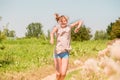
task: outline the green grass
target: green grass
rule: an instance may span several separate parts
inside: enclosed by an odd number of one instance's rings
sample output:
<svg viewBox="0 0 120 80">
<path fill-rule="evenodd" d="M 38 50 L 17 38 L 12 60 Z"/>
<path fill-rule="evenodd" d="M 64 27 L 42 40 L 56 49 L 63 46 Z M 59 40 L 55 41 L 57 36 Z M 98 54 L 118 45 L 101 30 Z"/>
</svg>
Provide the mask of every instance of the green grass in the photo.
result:
<svg viewBox="0 0 120 80">
<path fill-rule="evenodd" d="M 42 65 L 50 64 L 51 62 L 51 60 L 50 60 L 52 56 L 53 47 L 50 45 L 48 41 L 41 41 L 38 39 L 26 39 L 22 40 L 8 41 L 4 41 L 2 45 L 6 46 L 5 47 L 5 49 L 1 50 L 0 51 L 0 71 L 19 71 L 29 69 L 36 66 L 37 67 L 44 66 Z"/>
<path fill-rule="evenodd" d="M 105 75 L 101 73 L 100 75 L 96 75 L 95 73 L 91 73 L 89 76 L 89 77 L 85 75 L 84 76 L 81 70 L 76 70 L 68 74 L 67 75 L 65 79 L 66 80 L 106 80 L 106 79 Z"/>
<path fill-rule="evenodd" d="M 77 42 L 72 42 L 72 48 L 73 48 L 70 54 L 72 57 L 72 59 L 79 59 L 80 58 L 85 60 L 86 59 L 92 57 L 97 57 L 98 51 L 104 49 L 105 48 L 108 41 L 104 40 L 103 41 L 101 40 L 96 40 L 98 41 L 91 40 L 91 41 Z"/>
<path fill-rule="evenodd" d="M 42 67 L 49 65 L 53 65 L 53 57 L 52 59 L 54 47 L 56 45 L 50 45 L 48 40 L 44 40 L 33 38 L 31 39 L 24 39 L 8 40 L 4 40 L 0 45 L 0 74 L 3 74 L 7 72 L 18 72 L 29 71 L 30 69 Z M 96 57 L 99 50 L 101 50 L 105 48 L 106 46 L 107 40 L 100 40 L 96 41 L 90 40 L 92 41 L 76 42 L 72 42 L 71 45 L 72 45 L 72 49 L 70 53 L 70 64 L 73 64 L 73 61 L 76 59 L 82 59 L 84 60 L 90 57 Z M 77 73 L 76 71 L 75 73 Z"/>
<path fill-rule="evenodd" d="M 74 71 L 70 73 L 67 75 L 66 76 L 65 80 L 73 80 L 71 79 L 76 80 L 81 80 L 80 77 L 80 70 L 75 70 L 77 71 Z"/>
</svg>

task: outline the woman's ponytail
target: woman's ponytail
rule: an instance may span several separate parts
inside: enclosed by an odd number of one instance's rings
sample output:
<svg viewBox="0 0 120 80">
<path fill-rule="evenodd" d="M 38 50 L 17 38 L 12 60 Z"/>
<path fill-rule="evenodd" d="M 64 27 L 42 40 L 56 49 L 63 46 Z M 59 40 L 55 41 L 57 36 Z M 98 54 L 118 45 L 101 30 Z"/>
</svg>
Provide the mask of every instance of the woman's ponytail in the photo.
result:
<svg viewBox="0 0 120 80">
<path fill-rule="evenodd" d="M 58 23 L 60 17 L 59 14 L 55 13 L 54 16 L 55 14 L 55 18 Z"/>
</svg>

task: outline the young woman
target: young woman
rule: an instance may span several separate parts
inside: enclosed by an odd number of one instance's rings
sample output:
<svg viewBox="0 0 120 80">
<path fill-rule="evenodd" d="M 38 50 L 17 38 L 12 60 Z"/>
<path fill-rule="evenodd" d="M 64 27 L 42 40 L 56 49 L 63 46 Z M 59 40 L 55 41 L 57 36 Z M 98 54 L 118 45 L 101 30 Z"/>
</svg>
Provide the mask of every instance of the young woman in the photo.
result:
<svg viewBox="0 0 120 80">
<path fill-rule="evenodd" d="M 71 50 L 70 42 L 71 36 L 71 29 L 74 27 L 76 27 L 74 31 L 76 34 L 79 30 L 81 25 L 82 25 L 82 21 L 77 21 L 71 24 L 68 24 L 68 17 L 67 17 L 63 15 L 59 16 L 58 14 L 55 14 L 56 22 L 57 20 L 58 25 L 54 26 L 54 27 L 51 33 L 50 34 L 50 43 L 53 44 L 54 44 L 54 34 L 56 34 L 57 40 L 57 41 L 54 53 L 53 56 L 54 54 L 54 61 L 56 72 L 56 79 L 59 80 L 64 80 L 65 78 L 68 66 L 69 55 L 69 51 Z"/>
</svg>

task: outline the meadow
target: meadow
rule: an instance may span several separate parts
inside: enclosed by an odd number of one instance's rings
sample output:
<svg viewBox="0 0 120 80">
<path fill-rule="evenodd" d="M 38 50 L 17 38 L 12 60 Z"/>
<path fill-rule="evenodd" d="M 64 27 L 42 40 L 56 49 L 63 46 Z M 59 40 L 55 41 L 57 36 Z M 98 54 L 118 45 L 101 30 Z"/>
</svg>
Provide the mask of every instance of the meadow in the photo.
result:
<svg viewBox="0 0 120 80">
<path fill-rule="evenodd" d="M 51 45 L 49 42 L 49 40 L 45 40 L 33 38 L 29 39 L 25 39 L 7 40 L 3 40 L 1 44 L 0 42 L 0 80 L 7 80 L 9 76 L 9 80 L 16 80 L 10 77 L 15 75 L 14 74 L 20 73 L 24 73 L 28 72 L 32 70 L 38 70 L 39 68 L 39 74 L 45 74 L 42 76 L 38 78 L 40 79 L 42 77 L 46 76 L 50 73 L 44 73 L 43 69 L 47 71 L 48 69 L 50 72 L 50 69 L 54 69 L 53 62 L 53 52 L 55 45 Z M 70 53 L 70 56 L 69 67 L 74 67 L 74 64 L 73 64 L 76 59 L 80 59 L 80 60 L 84 61 L 89 58 L 92 57 L 92 58 L 96 58 L 99 50 L 101 50 L 105 48 L 108 41 L 109 40 L 91 40 L 89 41 L 85 41 L 81 42 L 77 41 L 72 41 L 71 46 L 72 44 L 72 49 Z M 18 79 L 19 80 L 26 80 L 28 79 L 22 78 Z M 11 76 L 5 75 L 7 74 L 11 74 Z M 76 75 L 78 72 L 76 73 L 75 71 Z"/>
</svg>

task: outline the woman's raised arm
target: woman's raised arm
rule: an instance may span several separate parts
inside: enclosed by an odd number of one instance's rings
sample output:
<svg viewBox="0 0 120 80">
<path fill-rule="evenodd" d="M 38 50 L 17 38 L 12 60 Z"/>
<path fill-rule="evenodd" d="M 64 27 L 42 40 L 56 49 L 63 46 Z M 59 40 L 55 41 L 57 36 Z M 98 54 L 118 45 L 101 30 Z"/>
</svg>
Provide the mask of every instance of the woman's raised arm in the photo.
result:
<svg viewBox="0 0 120 80">
<path fill-rule="evenodd" d="M 83 23 L 84 22 L 80 20 L 78 21 L 77 21 L 73 23 L 70 25 L 72 29 L 73 28 L 76 27 L 74 31 L 76 34 L 78 32 L 80 28 Z"/>
</svg>

